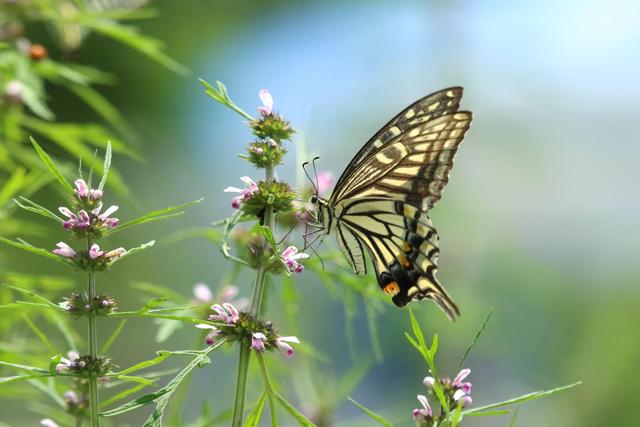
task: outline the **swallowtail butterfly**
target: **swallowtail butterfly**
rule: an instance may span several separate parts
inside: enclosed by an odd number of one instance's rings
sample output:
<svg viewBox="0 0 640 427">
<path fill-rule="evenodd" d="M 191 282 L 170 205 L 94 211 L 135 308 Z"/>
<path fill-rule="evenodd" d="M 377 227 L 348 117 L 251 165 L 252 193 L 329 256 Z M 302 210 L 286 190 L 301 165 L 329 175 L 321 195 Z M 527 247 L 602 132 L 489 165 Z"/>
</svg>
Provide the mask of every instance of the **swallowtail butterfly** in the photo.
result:
<svg viewBox="0 0 640 427">
<path fill-rule="evenodd" d="M 366 274 L 365 252 L 371 257 L 379 285 L 397 306 L 403 306 L 414 299 L 431 298 L 453 320 L 460 310 L 436 278 L 438 253 L 438 234 L 427 214 L 439 199 L 447 182 L 456 152 L 470 126 L 473 113 L 458 110 L 463 91 L 462 87 L 452 87 L 431 94 L 410 105 L 390 121 L 365 144 L 349 164 L 339 179 L 329 199 L 320 198 L 316 192 L 311 199 L 317 210 L 317 224 L 325 234 L 333 233 L 343 253 L 356 274 Z"/>
</svg>

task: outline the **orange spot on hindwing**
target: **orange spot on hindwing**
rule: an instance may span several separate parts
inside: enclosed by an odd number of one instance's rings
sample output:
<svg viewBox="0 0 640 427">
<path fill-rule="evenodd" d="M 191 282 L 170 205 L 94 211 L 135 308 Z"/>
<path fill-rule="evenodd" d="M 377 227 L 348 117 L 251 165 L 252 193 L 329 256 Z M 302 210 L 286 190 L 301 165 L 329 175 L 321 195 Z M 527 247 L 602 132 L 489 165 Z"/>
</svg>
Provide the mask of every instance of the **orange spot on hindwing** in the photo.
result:
<svg viewBox="0 0 640 427">
<path fill-rule="evenodd" d="M 390 296 L 394 296 L 400 292 L 400 289 L 398 285 L 395 281 L 392 281 L 384 287 L 383 291 L 388 295 Z"/>
</svg>

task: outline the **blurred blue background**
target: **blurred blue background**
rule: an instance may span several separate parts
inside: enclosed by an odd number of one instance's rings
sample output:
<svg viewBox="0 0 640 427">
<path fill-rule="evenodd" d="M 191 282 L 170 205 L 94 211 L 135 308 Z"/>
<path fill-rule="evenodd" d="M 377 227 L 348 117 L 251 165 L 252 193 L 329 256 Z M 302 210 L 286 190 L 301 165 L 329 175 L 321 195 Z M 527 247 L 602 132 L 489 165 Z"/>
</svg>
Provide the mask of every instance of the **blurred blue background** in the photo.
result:
<svg viewBox="0 0 640 427">
<path fill-rule="evenodd" d="M 275 99 L 275 108 L 292 122 L 311 153 L 320 155 L 320 169 L 339 174 L 358 149 L 385 122 L 415 99 L 446 86 L 464 85 L 463 108 L 474 112 L 473 126 L 461 148 L 444 197 L 431 213 L 441 237 L 440 278 L 463 311 L 459 321 L 450 324 L 431 303 L 413 305 L 428 335 L 440 334 L 440 372 L 453 374 L 464 349 L 492 306 L 495 310 L 492 321 L 469 359 L 474 403 L 480 405 L 522 393 L 583 380 L 577 389 L 521 407 L 518 425 L 579 426 L 634 425 L 637 391 L 632 377 L 640 352 L 637 331 L 640 268 L 637 261 L 640 204 L 638 194 L 639 120 L 640 3 L 633 1 L 592 2 L 352 1 L 259 1 L 175 2 L 155 1 L 159 17 L 139 23 L 145 32 L 166 42 L 168 53 L 193 72 L 183 78 L 97 37 L 89 38 L 83 58 L 122 77 L 118 85 L 104 91 L 142 134 L 147 163 L 115 159 L 144 210 L 205 196 L 205 202 L 180 219 L 132 231 L 119 242 L 127 246 L 191 226 L 202 226 L 230 214 L 229 197 L 221 191 L 244 175 L 258 176 L 249 164 L 237 158 L 250 136 L 240 117 L 205 96 L 196 78 L 224 81 L 234 101 L 252 114 L 259 104 L 258 90 L 268 87 Z M 424 364 L 402 336 L 409 326 L 407 312 L 390 306 L 377 318 L 385 361 L 375 364 L 351 395 L 365 405 L 409 426 L 416 394 L 423 393 Z M 139 305 L 139 292 L 128 287 L 133 279 L 167 286 L 188 297 L 195 282 L 218 283 L 227 268 L 216 247 L 203 240 L 190 240 L 159 248 L 124 263 L 99 285 L 131 308 Z M 300 338 L 325 351 L 331 361 L 312 374 L 342 376 L 349 368 L 372 358 L 363 306 L 354 320 L 359 354 L 354 360 L 347 350 L 343 309 L 311 274 L 303 274 L 295 282 L 301 299 Z M 194 377 L 185 413 L 197 414 L 205 397 L 216 412 L 231 405 L 236 356 L 230 351 Z M 158 347 L 146 321 L 132 321 L 112 353 L 122 367 L 151 356 Z M 284 364 L 276 376 L 287 394 L 309 413 L 319 410 L 300 383 L 304 355 Z M 50 271 L 51 266 L 2 248 L 15 270 L 33 268 Z M 197 331 L 185 328 L 161 347 L 174 349 L 192 347 L 198 338 Z M 293 180 L 300 171 L 294 141 L 279 177 Z M 335 418 L 365 425 L 356 408 L 343 401 Z M 469 426 L 509 425 L 509 417 L 465 420 Z M 70 118 L 80 114 L 69 99 L 55 100 Z M 135 217 L 134 208 L 122 201 L 120 218 Z M 249 296 L 250 277 L 241 276 L 238 286 Z M 268 309 L 273 318 L 280 316 L 276 302 Z M 136 426 L 138 418 L 120 421 Z"/>
</svg>

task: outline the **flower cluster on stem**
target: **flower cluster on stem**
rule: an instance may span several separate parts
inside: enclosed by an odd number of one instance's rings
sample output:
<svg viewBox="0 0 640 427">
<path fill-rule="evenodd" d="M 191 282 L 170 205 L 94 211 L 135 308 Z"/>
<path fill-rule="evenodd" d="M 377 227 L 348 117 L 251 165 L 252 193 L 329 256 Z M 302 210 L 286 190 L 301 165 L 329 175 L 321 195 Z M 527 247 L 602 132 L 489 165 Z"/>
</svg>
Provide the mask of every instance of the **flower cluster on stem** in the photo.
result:
<svg viewBox="0 0 640 427">
<path fill-rule="evenodd" d="M 432 376 L 428 376 L 423 379 L 423 383 L 429 392 L 433 394 L 436 381 L 442 389 L 450 407 L 455 407 L 459 405 L 466 407 L 472 404 L 471 392 L 472 384 L 465 380 L 471 372 L 470 370 L 465 368 L 460 371 L 453 380 L 446 378 L 442 378 L 437 380 Z M 421 405 L 421 408 L 417 408 L 413 410 L 413 417 L 418 427 L 437 425 L 440 418 L 433 411 L 429 403 L 426 395 L 418 395 L 417 398 Z"/>
</svg>

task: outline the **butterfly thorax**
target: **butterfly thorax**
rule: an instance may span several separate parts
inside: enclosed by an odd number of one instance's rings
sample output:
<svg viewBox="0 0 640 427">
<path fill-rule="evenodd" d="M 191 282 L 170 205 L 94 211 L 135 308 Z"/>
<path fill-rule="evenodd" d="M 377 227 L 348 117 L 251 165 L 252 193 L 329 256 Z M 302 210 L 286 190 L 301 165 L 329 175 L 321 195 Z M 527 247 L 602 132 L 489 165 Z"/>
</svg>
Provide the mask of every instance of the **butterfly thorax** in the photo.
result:
<svg viewBox="0 0 640 427">
<path fill-rule="evenodd" d="M 335 220 L 334 210 L 330 205 L 328 200 L 316 196 L 315 204 L 317 205 L 317 215 L 318 223 L 323 226 L 324 232 L 328 234 L 332 231 L 335 226 L 336 221 Z"/>
</svg>

